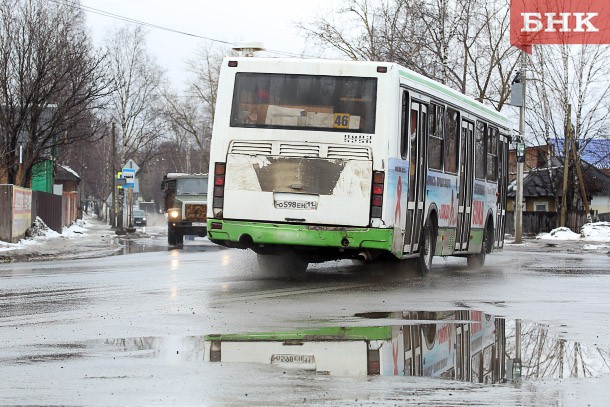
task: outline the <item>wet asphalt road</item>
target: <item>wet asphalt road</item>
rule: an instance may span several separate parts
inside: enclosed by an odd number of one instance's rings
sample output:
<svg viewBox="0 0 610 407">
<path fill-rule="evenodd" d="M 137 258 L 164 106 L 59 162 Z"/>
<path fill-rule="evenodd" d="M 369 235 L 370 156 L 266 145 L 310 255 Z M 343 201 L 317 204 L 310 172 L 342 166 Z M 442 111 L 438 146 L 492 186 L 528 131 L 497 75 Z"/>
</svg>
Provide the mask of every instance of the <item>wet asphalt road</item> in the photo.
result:
<svg viewBox="0 0 610 407">
<path fill-rule="evenodd" d="M 253 252 L 222 249 L 203 241 L 188 242 L 183 249 L 170 250 L 160 245 L 131 254 L 96 259 L 0 264 L 0 405 L 381 405 L 394 405 L 427 403 L 437 405 L 584 405 L 607 405 L 610 401 L 607 389 L 610 382 L 609 364 L 603 357 L 591 378 L 543 379 L 489 386 L 413 377 L 337 377 L 274 369 L 270 366 L 203 362 L 204 334 L 266 332 L 340 325 L 358 325 L 364 322 L 354 315 L 369 312 L 432 311 L 466 309 L 481 311 L 511 320 L 520 319 L 546 328 L 552 336 L 603 351 L 610 349 L 610 257 L 605 253 L 567 252 L 554 248 L 543 251 L 513 248 L 488 256 L 486 266 L 480 270 L 467 270 L 465 260 L 435 258 L 432 272 L 425 278 L 399 266 L 385 264 L 361 265 L 346 261 L 312 265 L 304 281 L 260 277 Z"/>
</svg>

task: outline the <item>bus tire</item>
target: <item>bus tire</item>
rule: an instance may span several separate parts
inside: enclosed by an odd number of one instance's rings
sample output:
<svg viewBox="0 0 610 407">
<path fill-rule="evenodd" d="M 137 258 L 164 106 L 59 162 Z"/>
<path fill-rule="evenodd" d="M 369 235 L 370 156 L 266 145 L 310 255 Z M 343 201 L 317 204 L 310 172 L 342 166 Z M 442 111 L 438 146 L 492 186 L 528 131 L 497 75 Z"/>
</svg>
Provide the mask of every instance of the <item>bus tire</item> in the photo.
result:
<svg viewBox="0 0 610 407">
<path fill-rule="evenodd" d="M 490 222 L 488 220 L 483 236 L 481 250 L 479 254 L 473 254 L 467 256 L 467 260 L 468 268 L 473 269 L 477 269 L 483 267 L 485 263 L 486 254 L 491 252 L 493 245 L 493 228 Z"/>
<path fill-rule="evenodd" d="M 289 254 L 257 254 L 257 260 L 260 272 L 264 277 L 279 278 L 300 278 L 304 277 L 309 263 L 301 256 L 291 253 Z"/>
<path fill-rule="evenodd" d="M 428 219 L 425 224 L 421 234 L 419 246 L 418 270 L 422 276 L 427 275 L 431 268 L 434 254 L 435 251 L 436 235 L 435 227 L 432 221 Z"/>
</svg>

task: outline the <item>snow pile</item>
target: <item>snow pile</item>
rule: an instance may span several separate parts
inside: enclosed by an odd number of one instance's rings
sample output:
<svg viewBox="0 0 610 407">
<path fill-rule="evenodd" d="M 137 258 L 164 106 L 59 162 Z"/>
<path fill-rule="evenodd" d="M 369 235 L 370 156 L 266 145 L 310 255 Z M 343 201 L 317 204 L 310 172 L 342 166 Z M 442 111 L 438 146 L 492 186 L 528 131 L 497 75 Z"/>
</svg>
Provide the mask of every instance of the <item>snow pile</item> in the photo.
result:
<svg viewBox="0 0 610 407">
<path fill-rule="evenodd" d="M 539 234 L 535 239 L 550 240 L 582 240 L 604 242 L 610 242 L 610 222 L 598 222 L 594 223 L 589 223 L 582 226 L 580 234 L 572 232 L 569 228 L 563 227 L 557 228 L 548 233 Z"/>
<path fill-rule="evenodd" d="M 600 245 L 586 244 L 582 246 L 584 250 L 600 250 L 610 248 L 610 246 L 606 245 Z"/>
<path fill-rule="evenodd" d="M 50 229 L 46 224 L 40 217 L 36 217 L 32 225 L 26 232 L 26 238 L 47 237 L 58 237 L 60 234 Z"/>
<path fill-rule="evenodd" d="M 572 232 L 568 227 L 561 227 L 552 230 L 551 232 L 539 234 L 535 239 L 552 240 L 579 240 L 582 235 Z"/>
<path fill-rule="evenodd" d="M 38 245 L 49 239 L 54 239 L 59 237 L 72 239 L 87 234 L 86 221 L 80 220 L 68 227 L 64 227 L 61 234 L 58 233 L 49 228 L 41 218 L 37 217 L 34 221 L 31 227 L 27 230 L 25 238 L 16 243 L 11 243 L 0 241 L 0 252 L 15 250 Z"/>
<path fill-rule="evenodd" d="M 589 223 L 584 225 L 581 229 L 581 236 L 587 240 L 599 241 L 604 242 L 610 242 L 610 222 L 598 222 L 594 223 Z"/>
<path fill-rule="evenodd" d="M 85 226 L 86 225 L 86 221 L 85 220 L 77 219 L 76 223 L 75 223 L 68 227 L 64 227 L 62 232 L 62 236 L 70 238 L 80 236 L 87 233 L 87 230 Z"/>
</svg>

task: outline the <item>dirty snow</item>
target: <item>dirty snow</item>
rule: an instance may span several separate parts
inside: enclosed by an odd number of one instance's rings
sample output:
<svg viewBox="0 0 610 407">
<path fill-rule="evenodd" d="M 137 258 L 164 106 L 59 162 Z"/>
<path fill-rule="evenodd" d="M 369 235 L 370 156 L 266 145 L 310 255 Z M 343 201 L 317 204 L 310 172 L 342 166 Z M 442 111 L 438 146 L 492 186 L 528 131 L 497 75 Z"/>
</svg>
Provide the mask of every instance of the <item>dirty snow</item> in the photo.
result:
<svg viewBox="0 0 610 407">
<path fill-rule="evenodd" d="M 548 233 L 542 233 L 537 236 L 536 239 L 547 240 L 570 240 L 585 241 L 606 242 L 610 242 L 610 222 L 597 222 L 593 223 L 589 223 L 582 226 L 580 233 L 576 233 L 565 227 L 561 227 L 554 229 Z M 586 248 L 591 250 L 591 247 Z"/>
<path fill-rule="evenodd" d="M 28 231 L 28 237 L 25 238 L 16 243 L 12 243 L 0 241 L 0 252 L 5 252 L 15 250 L 23 249 L 34 246 L 43 245 L 51 239 L 64 238 L 73 239 L 78 238 L 87 234 L 87 220 L 78 219 L 75 223 L 68 227 L 64 226 L 61 234 L 49 228 L 41 218 L 37 217 L 33 223 L 33 225 Z"/>
</svg>

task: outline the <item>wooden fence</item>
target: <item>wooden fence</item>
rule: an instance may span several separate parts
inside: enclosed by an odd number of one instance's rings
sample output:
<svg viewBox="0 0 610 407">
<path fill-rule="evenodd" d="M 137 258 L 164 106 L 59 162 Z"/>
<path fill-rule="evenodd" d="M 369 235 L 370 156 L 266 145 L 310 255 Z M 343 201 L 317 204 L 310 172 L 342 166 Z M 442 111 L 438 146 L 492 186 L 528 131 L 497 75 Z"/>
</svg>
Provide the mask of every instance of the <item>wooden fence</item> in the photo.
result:
<svg viewBox="0 0 610 407">
<path fill-rule="evenodd" d="M 547 233 L 560 226 L 561 214 L 556 212 L 530 211 L 532 212 L 522 212 L 522 233 L 529 235 L 536 235 L 540 233 Z M 578 212 L 572 212 L 567 214 L 567 225 L 573 232 L 580 233 L 581 226 L 587 222 L 587 216 L 583 210 Z M 506 228 L 505 232 L 514 236 L 514 212 L 507 210 L 506 217 Z"/>
</svg>

